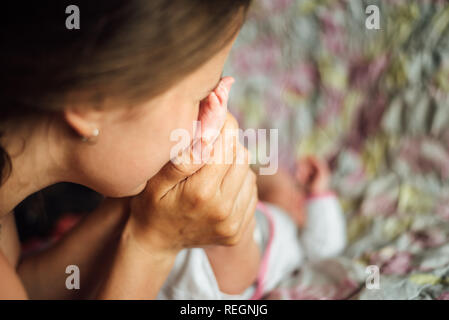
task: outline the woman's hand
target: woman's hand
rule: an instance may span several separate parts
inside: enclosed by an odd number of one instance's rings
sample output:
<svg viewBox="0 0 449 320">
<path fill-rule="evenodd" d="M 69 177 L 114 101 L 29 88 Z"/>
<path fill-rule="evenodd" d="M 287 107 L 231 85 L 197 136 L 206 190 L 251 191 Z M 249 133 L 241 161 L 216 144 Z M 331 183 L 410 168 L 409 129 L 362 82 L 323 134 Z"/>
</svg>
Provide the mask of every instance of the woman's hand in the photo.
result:
<svg viewBox="0 0 449 320">
<path fill-rule="evenodd" d="M 175 251 L 189 247 L 200 247 L 210 245 L 235 245 L 240 239 L 243 232 L 251 221 L 257 201 L 256 177 L 249 167 L 247 150 L 238 142 L 227 143 L 226 139 L 218 139 L 214 146 L 214 154 L 218 152 L 221 160 L 202 166 L 198 164 L 175 164 L 171 162 L 164 166 L 160 172 L 149 181 L 144 191 L 138 196 L 131 200 L 130 207 L 130 217 L 126 228 L 131 236 L 143 246 L 148 245 L 164 250 Z M 222 130 L 221 137 L 226 130 L 237 130 L 237 121 L 229 114 Z M 232 155 L 232 163 L 226 163 L 226 155 Z"/>
</svg>

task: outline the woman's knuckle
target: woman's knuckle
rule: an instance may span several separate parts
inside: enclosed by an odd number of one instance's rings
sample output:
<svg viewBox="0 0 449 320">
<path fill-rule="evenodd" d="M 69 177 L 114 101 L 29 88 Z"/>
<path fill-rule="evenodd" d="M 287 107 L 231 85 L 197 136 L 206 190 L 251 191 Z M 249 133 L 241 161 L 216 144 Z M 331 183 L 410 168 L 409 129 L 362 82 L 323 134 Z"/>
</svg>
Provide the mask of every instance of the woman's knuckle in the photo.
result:
<svg viewBox="0 0 449 320">
<path fill-rule="evenodd" d="M 212 194 L 211 190 L 209 190 L 202 188 L 203 189 L 199 189 L 194 192 L 191 197 L 191 200 L 194 206 L 200 206 L 208 202 L 212 199 Z"/>
<path fill-rule="evenodd" d="M 233 236 L 232 227 L 230 228 L 229 224 L 224 223 L 226 224 L 221 224 L 217 226 L 215 231 L 218 237 L 219 237 L 225 240 Z"/>
<path fill-rule="evenodd" d="M 236 235 L 226 238 L 225 243 L 226 246 L 233 246 L 237 245 L 240 241 L 240 236 Z"/>
<path fill-rule="evenodd" d="M 224 233 L 223 236 L 229 238 L 235 237 L 237 234 L 239 230 L 240 224 L 238 221 L 230 221 L 224 229 Z"/>
<path fill-rule="evenodd" d="M 230 212 L 225 205 L 221 205 L 221 206 L 212 212 L 212 218 L 216 221 L 220 222 L 225 221 L 228 217 L 230 213 Z"/>
</svg>

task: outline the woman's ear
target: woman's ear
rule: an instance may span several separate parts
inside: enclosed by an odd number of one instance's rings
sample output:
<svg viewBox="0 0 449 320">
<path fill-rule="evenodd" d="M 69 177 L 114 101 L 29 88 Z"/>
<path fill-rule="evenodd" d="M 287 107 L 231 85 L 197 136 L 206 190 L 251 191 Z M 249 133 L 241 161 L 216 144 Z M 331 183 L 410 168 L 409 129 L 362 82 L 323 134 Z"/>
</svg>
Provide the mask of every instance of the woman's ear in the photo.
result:
<svg viewBox="0 0 449 320">
<path fill-rule="evenodd" d="M 100 131 L 100 126 L 99 115 L 101 113 L 96 110 L 89 110 L 86 108 L 81 109 L 79 108 L 68 108 L 63 111 L 64 118 L 68 124 L 77 134 L 86 139 L 98 136 Z"/>
</svg>

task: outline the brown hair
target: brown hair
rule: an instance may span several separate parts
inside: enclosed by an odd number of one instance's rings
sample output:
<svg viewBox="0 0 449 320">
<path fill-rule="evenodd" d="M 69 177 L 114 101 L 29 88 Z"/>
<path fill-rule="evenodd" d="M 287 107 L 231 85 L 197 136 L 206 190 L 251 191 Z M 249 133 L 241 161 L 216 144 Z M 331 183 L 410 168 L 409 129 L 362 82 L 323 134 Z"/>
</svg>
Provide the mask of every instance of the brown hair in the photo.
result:
<svg viewBox="0 0 449 320">
<path fill-rule="evenodd" d="M 83 99 L 91 103 L 107 97 L 120 101 L 139 101 L 162 93 L 210 58 L 225 45 L 238 31 L 243 23 L 251 0 L 83 0 L 79 1 L 34 1 L 21 8 L 2 8 L 3 14 L 0 22 L 1 62 L 0 127 L 13 119 L 20 120 L 24 117 L 60 111 L 69 92 L 83 92 Z M 80 12 L 80 30 L 67 30 L 65 23 L 67 16 L 64 9 L 71 4 L 77 5 Z M 0 145 L 0 185 L 11 169 L 11 161 L 5 150 Z"/>
</svg>

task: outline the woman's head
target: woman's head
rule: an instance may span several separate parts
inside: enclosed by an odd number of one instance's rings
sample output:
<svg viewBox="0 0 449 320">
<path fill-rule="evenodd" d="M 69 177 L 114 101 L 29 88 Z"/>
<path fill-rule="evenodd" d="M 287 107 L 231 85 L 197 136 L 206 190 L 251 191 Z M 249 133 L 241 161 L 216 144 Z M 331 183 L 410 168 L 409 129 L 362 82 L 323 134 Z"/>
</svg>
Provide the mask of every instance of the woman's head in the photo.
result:
<svg viewBox="0 0 449 320">
<path fill-rule="evenodd" d="M 58 132 L 58 144 L 62 151 L 59 157 L 67 172 L 76 172 L 76 177 L 67 174 L 66 180 L 82 183 L 110 196 L 122 196 L 138 193 L 150 178 L 168 161 L 172 143 L 169 138 L 171 131 L 178 128 L 193 130 L 192 122 L 197 118 L 199 103 L 219 81 L 224 63 L 238 31 L 243 23 L 250 0 L 222 0 L 218 1 L 204 0 L 132 0 L 126 1 L 101 0 L 97 1 L 77 1 L 80 12 L 80 30 L 68 30 L 65 26 L 65 7 L 70 4 L 34 2 L 20 11 L 20 21 L 14 20 L 18 13 L 11 12 L 9 18 L 0 22 L 3 45 L 1 82 L 0 127 L 4 132 L 3 144 L 26 124 L 30 126 L 29 131 L 43 121 L 58 129 L 49 132 Z M 82 142 L 81 137 L 93 136 L 98 128 L 99 134 L 93 143 Z M 0 153 L 0 170 L 6 168 L 7 156 Z"/>
</svg>

